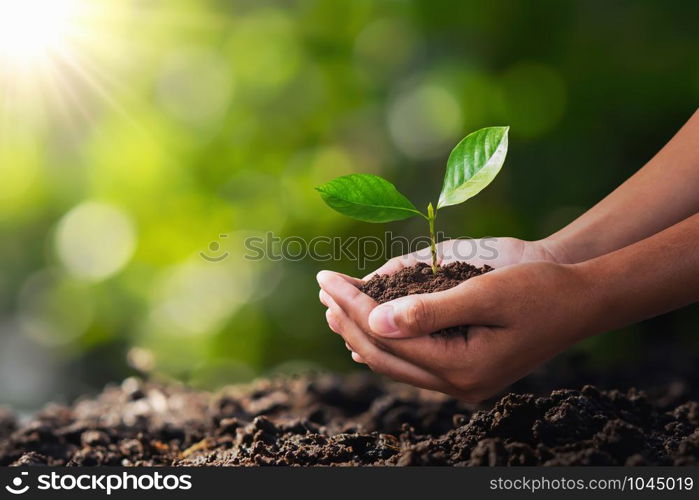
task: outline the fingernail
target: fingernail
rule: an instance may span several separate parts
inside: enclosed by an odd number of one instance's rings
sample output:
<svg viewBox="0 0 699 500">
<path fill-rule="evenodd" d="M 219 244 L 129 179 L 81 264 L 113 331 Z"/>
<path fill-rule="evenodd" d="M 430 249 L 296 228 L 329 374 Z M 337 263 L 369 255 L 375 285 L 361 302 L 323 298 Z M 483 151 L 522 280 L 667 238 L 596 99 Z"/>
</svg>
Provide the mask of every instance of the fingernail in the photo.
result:
<svg viewBox="0 0 699 500">
<path fill-rule="evenodd" d="M 329 308 L 326 312 L 326 320 L 330 329 L 335 333 L 339 333 L 339 329 L 337 321 L 334 315 Z"/>
<path fill-rule="evenodd" d="M 324 282 L 329 278 L 330 272 L 328 271 L 323 270 L 319 272 L 318 272 L 316 276 L 316 279 L 319 285 L 322 287 Z"/>
<path fill-rule="evenodd" d="M 328 291 L 333 291 L 337 286 L 337 278 L 334 272 L 328 271 L 322 271 L 317 274 L 317 281 L 321 289 Z"/>
<path fill-rule="evenodd" d="M 385 336 L 399 336 L 400 332 L 397 324 L 395 320 L 395 311 L 393 305 L 389 304 L 384 304 L 376 307 L 371 313 L 369 319 L 369 324 L 372 330 L 377 334 Z"/>
</svg>

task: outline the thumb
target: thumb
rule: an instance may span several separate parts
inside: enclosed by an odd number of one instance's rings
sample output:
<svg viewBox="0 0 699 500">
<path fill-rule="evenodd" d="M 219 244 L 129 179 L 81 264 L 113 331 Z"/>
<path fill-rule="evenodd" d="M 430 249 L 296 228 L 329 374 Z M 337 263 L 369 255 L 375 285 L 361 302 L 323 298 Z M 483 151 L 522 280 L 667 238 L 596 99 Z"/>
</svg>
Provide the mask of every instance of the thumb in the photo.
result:
<svg viewBox="0 0 699 500">
<path fill-rule="evenodd" d="M 447 327 L 463 325 L 492 325 L 496 323 L 495 311 L 497 307 L 488 307 L 488 303 L 496 304 L 496 301 L 489 300 L 476 283 L 464 283 L 448 290 L 434 293 L 409 295 L 377 306 L 371 312 L 368 319 L 369 327 L 376 336 L 390 338 L 407 338 L 427 335 Z"/>
</svg>

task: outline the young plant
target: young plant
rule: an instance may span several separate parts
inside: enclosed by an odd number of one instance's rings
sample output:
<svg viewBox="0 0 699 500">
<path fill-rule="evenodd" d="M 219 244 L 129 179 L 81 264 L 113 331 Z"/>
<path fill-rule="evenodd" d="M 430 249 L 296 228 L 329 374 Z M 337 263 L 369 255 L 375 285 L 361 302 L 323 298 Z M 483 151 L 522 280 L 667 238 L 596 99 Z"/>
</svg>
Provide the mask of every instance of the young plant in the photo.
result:
<svg viewBox="0 0 699 500">
<path fill-rule="evenodd" d="M 432 269 L 435 274 L 438 268 L 437 261 L 435 223 L 438 210 L 444 207 L 459 204 L 476 195 L 489 184 L 499 172 L 505 160 L 508 146 L 508 135 L 509 127 L 487 127 L 471 133 L 458 143 L 449 156 L 442 189 L 436 207 L 430 201 L 426 214 L 418 210 L 393 184 L 378 176 L 370 174 L 352 174 L 339 177 L 316 188 L 327 205 L 340 213 L 362 221 L 377 223 L 401 220 L 419 215 L 428 221 L 432 259 Z"/>
</svg>

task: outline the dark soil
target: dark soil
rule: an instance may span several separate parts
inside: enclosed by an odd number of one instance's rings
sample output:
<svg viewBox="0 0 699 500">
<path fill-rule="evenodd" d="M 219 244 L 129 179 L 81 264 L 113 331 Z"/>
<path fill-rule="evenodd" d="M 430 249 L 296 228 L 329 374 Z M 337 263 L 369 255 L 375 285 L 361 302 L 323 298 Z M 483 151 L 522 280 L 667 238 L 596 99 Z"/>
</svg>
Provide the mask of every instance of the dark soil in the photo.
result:
<svg viewBox="0 0 699 500">
<path fill-rule="evenodd" d="M 259 382 L 251 386 L 229 388 L 213 395 L 181 386 L 148 384 L 130 378 L 120 386 L 107 387 L 98 397 L 77 402 L 73 407 L 50 406 L 19 427 L 7 413 L 0 413 L 0 465 L 184 465 L 191 466 L 314 465 L 451 465 L 463 466 L 508 465 L 699 465 L 699 404 L 691 401 L 663 409 L 641 392 L 601 391 L 589 385 L 579 390 L 556 390 L 541 398 L 526 394 L 508 394 L 489 408 L 478 411 L 454 399 L 365 376 L 340 377 L 331 375 Z"/>
<path fill-rule="evenodd" d="M 455 262 L 439 267 L 436 274 L 432 271 L 431 266 L 421 263 L 390 275 L 376 275 L 359 288 L 362 292 L 370 296 L 378 303 L 384 303 L 408 295 L 443 291 L 454 287 L 466 280 L 493 270 L 488 265 L 478 268 L 464 262 Z M 441 330 L 434 334 L 443 335 L 467 334 L 468 326 L 457 326 Z"/>
</svg>

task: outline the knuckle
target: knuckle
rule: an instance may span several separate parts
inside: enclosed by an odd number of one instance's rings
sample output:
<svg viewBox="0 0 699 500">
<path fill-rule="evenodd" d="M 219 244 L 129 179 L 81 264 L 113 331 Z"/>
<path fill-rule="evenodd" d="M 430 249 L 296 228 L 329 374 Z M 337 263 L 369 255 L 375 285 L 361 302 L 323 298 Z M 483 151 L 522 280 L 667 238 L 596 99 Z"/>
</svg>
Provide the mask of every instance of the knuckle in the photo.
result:
<svg viewBox="0 0 699 500">
<path fill-rule="evenodd" d="M 412 300 L 408 305 L 405 316 L 407 326 L 413 329 L 425 332 L 432 328 L 434 318 L 432 309 L 427 306 L 424 300 L 425 299 L 417 298 Z"/>
<path fill-rule="evenodd" d="M 501 289 L 501 283 L 497 276 L 493 276 L 488 273 L 477 277 L 477 279 L 468 280 L 458 285 L 464 293 L 471 294 L 478 299 L 474 301 L 469 305 L 474 311 L 492 314 L 495 311 L 502 312 L 503 297 L 509 297 L 507 289 Z"/>
<path fill-rule="evenodd" d="M 368 335 L 368 339 L 371 344 L 377 349 L 381 351 L 388 352 L 392 352 L 390 347 L 390 342 L 374 336 L 372 335 Z"/>
<path fill-rule="evenodd" d="M 354 286 L 350 286 L 349 288 L 348 286 L 348 297 L 350 302 L 356 302 L 362 299 L 363 294 L 358 288 Z"/>
<path fill-rule="evenodd" d="M 361 358 L 362 357 L 366 365 L 370 367 L 374 371 L 381 374 L 384 366 L 380 356 L 375 352 L 370 351 L 361 354 Z"/>
</svg>

